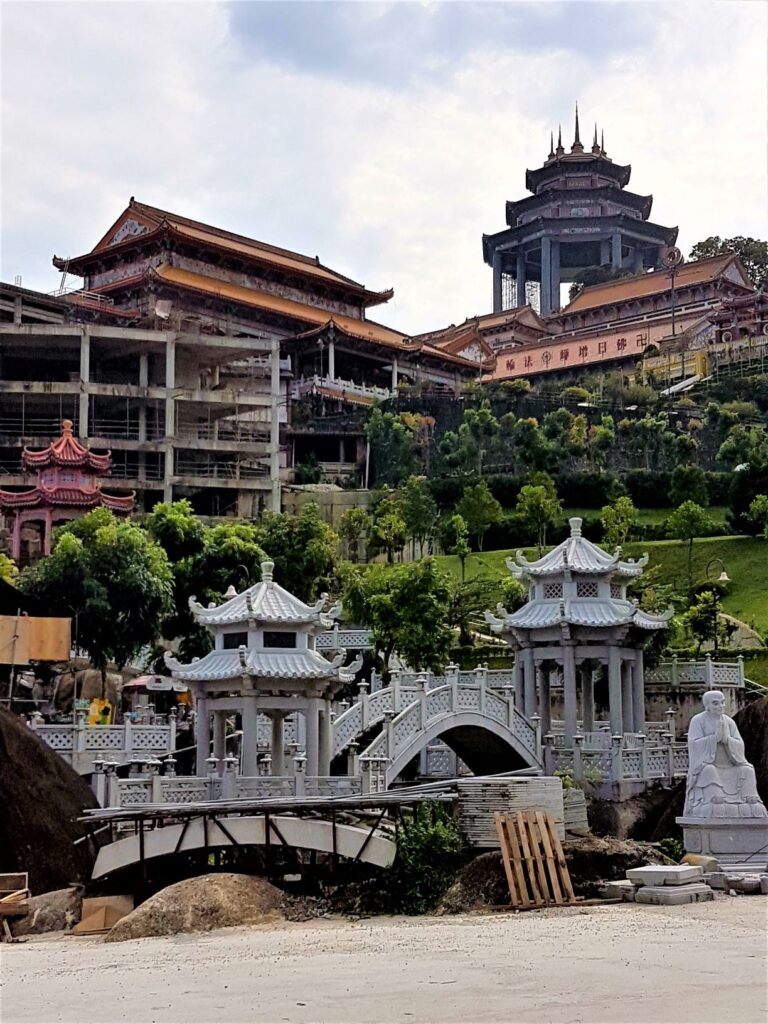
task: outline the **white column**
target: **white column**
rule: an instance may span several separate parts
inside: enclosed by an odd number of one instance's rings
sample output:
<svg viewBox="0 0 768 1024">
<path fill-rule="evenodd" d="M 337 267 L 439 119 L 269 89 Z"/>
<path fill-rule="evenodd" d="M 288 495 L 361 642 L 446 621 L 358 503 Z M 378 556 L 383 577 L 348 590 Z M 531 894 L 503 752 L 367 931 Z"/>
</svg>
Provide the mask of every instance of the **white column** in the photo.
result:
<svg viewBox="0 0 768 1024">
<path fill-rule="evenodd" d="M 84 438 L 89 436 L 89 394 L 90 372 L 90 335 L 86 327 L 82 332 L 80 344 L 80 381 L 81 391 L 79 397 L 79 421 L 77 434 Z"/>
<path fill-rule="evenodd" d="M 328 344 L 328 377 L 330 381 L 335 381 L 335 342 L 331 339 Z"/>
<path fill-rule="evenodd" d="M 323 701 L 319 713 L 319 732 L 318 775 L 330 775 L 330 766 L 332 755 L 332 737 L 331 706 L 330 701 Z"/>
<path fill-rule="evenodd" d="M 633 698 L 633 682 L 632 678 L 633 666 L 630 662 L 626 660 L 622 662 L 622 719 L 624 732 L 634 732 Z"/>
<path fill-rule="evenodd" d="M 524 699 L 523 713 L 528 717 L 534 714 L 536 709 L 535 682 L 535 671 L 533 649 L 527 647 L 523 664 L 524 686 L 523 685 Z"/>
<path fill-rule="evenodd" d="M 523 711 L 524 705 L 524 680 L 523 669 L 524 653 L 523 649 L 517 649 L 514 656 L 513 671 L 513 682 L 514 704 L 519 711 Z"/>
<path fill-rule="evenodd" d="M 258 705 L 255 695 L 244 695 L 241 717 L 242 723 L 241 754 L 241 771 L 243 776 L 254 777 L 258 774 Z"/>
<path fill-rule="evenodd" d="M 550 681 L 550 669 L 540 666 L 536 670 L 539 696 L 538 709 L 538 713 L 541 719 L 540 728 L 543 736 L 550 731 L 551 727 Z"/>
<path fill-rule="evenodd" d="M 271 717 L 271 741 L 272 775 L 281 776 L 285 774 L 284 737 L 284 715 L 280 712 L 272 712 Z"/>
<path fill-rule="evenodd" d="M 392 371 L 391 388 L 393 392 L 397 390 L 398 382 L 398 363 L 396 355 L 392 360 Z"/>
<path fill-rule="evenodd" d="M 306 772 L 308 776 L 319 776 L 319 698 L 308 698 L 305 714 L 306 730 Z"/>
<path fill-rule="evenodd" d="M 573 747 L 573 737 L 577 734 L 578 724 L 578 712 L 575 655 L 574 646 L 570 645 L 563 645 L 563 678 L 564 686 L 563 690 L 564 708 L 564 732 L 567 747 Z"/>
<path fill-rule="evenodd" d="M 632 681 L 633 703 L 634 732 L 645 732 L 645 705 L 644 682 L 644 668 L 643 653 L 642 649 L 637 649 L 633 671 Z"/>
<path fill-rule="evenodd" d="M 223 759 L 226 755 L 225 745 L 226 737 L 226 712 L 216 709 L 213 713 L 213 755 L 218 759 Z"/>
<path fill-rule="evenodd" d="M 582 695 L 582 704 L 583 710 L 582 719 L 584 732 L 589 732 L 594 731 L 594 670 L 588 665 L 582 665 L 581 671 Z"/>
<path fill-rule="evenodd" d="M 195 708 L 196 762 L 196 775 L 200 777 L 206 776 L 208 768 L 206 761 L 210 752 L 210 739 L 209 716 L 207 700 L 204 695 L 198 695 Z"/>
<path fill-rule="evenodd" d="M 609 695 L 609 715 L 611 734 L 615 735 L 623 732 L 621 657 L 620 649 L 616 646 L 610 646 L 609 651 L 608 673 Z"/>
</svg>

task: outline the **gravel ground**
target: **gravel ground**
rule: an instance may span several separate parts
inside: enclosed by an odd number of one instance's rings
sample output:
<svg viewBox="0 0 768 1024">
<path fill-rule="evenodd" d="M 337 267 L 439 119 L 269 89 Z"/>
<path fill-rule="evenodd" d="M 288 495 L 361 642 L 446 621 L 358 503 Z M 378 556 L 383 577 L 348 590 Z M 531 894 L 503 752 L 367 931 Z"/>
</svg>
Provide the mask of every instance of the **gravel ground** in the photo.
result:
<svg viewBox="0 0 768 1024">
<path fill-rule="evenodd" d="M 662 908 L 624 905 L 544 912 L 444 918 L 378 918 L 357 922 L 323 920 L 106 944 L 98 939 L 60 936 L 1 947 L 1 1024 L 153 1022 L 160 1024 L 226 1024 L 267 1022 L 367 1024 L 371 1022 L 462 1022 L 637 1022 L 641 1024 L 763 1024 L 768 1018 L 766 991 L 766 932 L 768 897 L 719 898 L 716 902 L 686 907 Z"/>
</svg>

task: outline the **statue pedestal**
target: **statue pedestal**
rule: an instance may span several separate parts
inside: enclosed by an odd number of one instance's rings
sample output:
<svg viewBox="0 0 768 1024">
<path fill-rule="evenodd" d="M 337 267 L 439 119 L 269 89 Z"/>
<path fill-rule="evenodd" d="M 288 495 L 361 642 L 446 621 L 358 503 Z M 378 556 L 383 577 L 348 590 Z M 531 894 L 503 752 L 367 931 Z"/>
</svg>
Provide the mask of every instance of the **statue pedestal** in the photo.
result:
<svg viewBox="0 0 768 1024">
<path fill-rule="evenodd" d="M 675 822 L 683 828 L 685 849 L 687 853 L 715 856 L 722 866 L 750 864 L 757 870 L 763 870 L 768 862 L 768 818 L 746 818 L 740 817 L 710 818 L 677 817 Z"/>
</svg>

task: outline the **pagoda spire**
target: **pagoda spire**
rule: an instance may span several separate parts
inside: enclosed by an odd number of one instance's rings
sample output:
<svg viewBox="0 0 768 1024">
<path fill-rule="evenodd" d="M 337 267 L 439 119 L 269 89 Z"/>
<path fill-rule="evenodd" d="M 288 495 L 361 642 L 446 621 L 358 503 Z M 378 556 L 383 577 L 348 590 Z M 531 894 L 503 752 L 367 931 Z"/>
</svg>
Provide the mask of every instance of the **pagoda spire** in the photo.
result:
<svg viewBox="0 0 768 1024">
<path fill-rule="evenodd" d="M 600 145 L 601 153 L 604 157 L 606 154 L 604 143 L 604 130 L 601 129 L 601 141 Z"/>
<path fill-rule="evenodd" d="M 575 131 L 574 142 L 571 148 L 571 153 L 583 153 L 584 149 L 580 139 L 579 116 L 578 109 L 578 102 L 576 102 L 575 109 Z"/>
<path fill-rule="evenodd" d="M 548 155 L 548 159 L 554 159 L 555 155 L 554 150 L 553 133 L 551 130 L 550 135 L 550 150 Z"/>
<path fill-rule="evenodd" d="M 601 155 L 601 148 L 598 143 L 597 125 L 595 121 L 592 149 L 592 153 L 596 155 Z"/>
<path fill-rule="evenodd" d="M 562 156 L 565 152 L 564 148 L 562 144 L 562 129 L 559 124 L 558 133 L 558 138 L 557 147 L 555 151 L 555 156 Z"/>
</svg>

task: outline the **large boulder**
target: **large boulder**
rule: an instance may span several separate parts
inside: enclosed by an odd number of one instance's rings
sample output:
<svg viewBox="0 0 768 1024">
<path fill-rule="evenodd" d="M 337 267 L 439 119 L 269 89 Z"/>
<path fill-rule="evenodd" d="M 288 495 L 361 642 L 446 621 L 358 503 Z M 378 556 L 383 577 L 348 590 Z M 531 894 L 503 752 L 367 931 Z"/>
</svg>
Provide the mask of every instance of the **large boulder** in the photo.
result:
<svg viewBox="0 0 768 1024">
<path fill-rule="evenodd" d="M 114 925 L 104 940 L 111 942 L 153 936 L 169 935 L 186 932 L 201 932 L 226 927 L 255 924 L 279 919 L 284 894 L 263 878 L 233 873 L 215 873 L 196 877 L 176 883 L 160 891 Z"/>
<path fill-rule="evenodd" d="M 11 920 L 11 931 L 14 936 L 21 936 L 67 930 L 80 920 L 82 904 L 82 886 L 74 886 L 45 893 L 28 899 L 29 911 L 25 917 Z"/>
<path fill-rule="evenodd" d="M 21 718 L 0 707 L 0 872 L 28 872 L 31 893 L 45 893 L 90 880 L 94 856 L 89 841 L 74 845 L 74 841 L 86 835 L 84 825 L 76 820 L 85 809 L 97 806 L 96 798 L 87 784 L 58 754 L 37 737 Z"/>
</svg>

